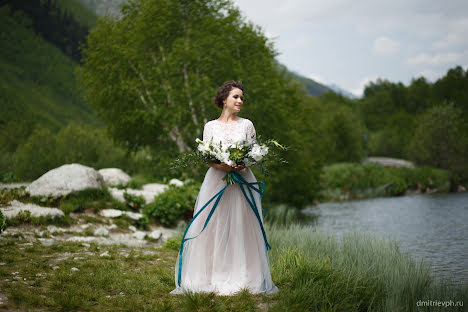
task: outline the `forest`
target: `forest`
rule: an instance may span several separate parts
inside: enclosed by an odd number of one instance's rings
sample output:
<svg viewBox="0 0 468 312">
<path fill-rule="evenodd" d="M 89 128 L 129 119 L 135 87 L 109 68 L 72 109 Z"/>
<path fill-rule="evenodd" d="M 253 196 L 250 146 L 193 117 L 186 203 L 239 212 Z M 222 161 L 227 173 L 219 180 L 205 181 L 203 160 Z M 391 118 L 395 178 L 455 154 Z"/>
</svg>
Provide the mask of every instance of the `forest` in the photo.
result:
<svg viewBox="0 0 468 312">
<path fill-rule="evenodd" d="M 229 3 L 222 2 L 178 3 L 138 1 L 122 8 L 123 17 L 119 19 L 82 14 L 77 17 L 65 9 L 63 2 L 45 1 L 2 1 L 0 9 L 2 28 L 8 30 L 1 38 L 1 67 L 0 147 L 1 151 L 0 176 L 3 182 L 34 180 L 47 171 L 65 163 L 76 162 L 97 168 L 119 167 L 133 175 L 142 174 L 159 181 L 173 177 L 202 179 L 206 167 L 202 166 L 189 172 L 171 169 L 171 162 L 183 152 L 193 149 L 206 121 L 217 118 L 219 112 L 211 102 L 216 89 L 224 80 L 235 79 L 242 80 L 246 88 L 246 104 L 242 116 L 251 119 L 262 136 L 274 138 L 291 148 L 285 156 L 289 164 L 275 167 L 269 176 L 258 174 L 272 190 L 265 200 L 282 203 L 286 198 L 291 206 L 302 207 L 320 198 L 322 169 L 326 166 L 338 163 L 360 164 L 367 156 L 382 156 L 407 159 L 418 165 L 449 170 L 451 190 L 468 182 L 468 72 L 459 66 L 448 70 L 446 74 L 433 82 L 417 76 L 408 84 L 379 79 L 367 85 L 362 97 L 354 100 L 323 89 L 320 94 L 311 95 L 303 80 L 297 78 L 276 62 L 274 46 L 255 25 L 243 22 L 239 11 Z M 241 37 L 242 45 L 235 44 Z"/>
</svg>

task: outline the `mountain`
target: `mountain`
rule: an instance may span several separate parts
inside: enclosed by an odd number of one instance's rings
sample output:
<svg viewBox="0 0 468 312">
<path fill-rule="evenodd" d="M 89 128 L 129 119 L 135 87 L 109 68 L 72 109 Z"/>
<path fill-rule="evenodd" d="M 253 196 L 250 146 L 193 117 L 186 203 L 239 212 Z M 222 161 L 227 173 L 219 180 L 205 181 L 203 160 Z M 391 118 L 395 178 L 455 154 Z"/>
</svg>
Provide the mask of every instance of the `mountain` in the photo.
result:
<svg viewBox="0 0 468 312">
<path fill-rule="evenodd" d="M 25 11 L 19 10 L 12 11 L 10 5 L 2 5 L 0 9 L 0 24 L 2 31 L 0 38 L 0 131 L 10 131 L 12 125 L 25 125 L 31 132 L 35 123 L 46 126 L 53 130 L 58 130 L 72 120 L 93 124 L 99 124 L 93 111 L 82 98 L 81 94 L 77 89 L 74 73 L 74 69 L 78 64 L 70 55 L 66 55 L 57 45 L 45 39 L 42 33 L 36 33 L 34 21 Z M 46 24 L 47 16 L 42 15 L 41 24 Z M 30 1 L 29 9 L 37 9 Z M 77 0 L 67 0 L 69 6 Z M 82 5 L 77 1 L 74 5 Z M 19 5 L 18 1 L 15 5 Z"/>
<path fill-rule="evenodd" d="M 81 3 L 85 5 L 99 16 L 103 16 L 107 14 L 112 15 L 110 16 L 115 16 L 119 15 L 120 9 L 120 5 L 125 2 L 128 2 L 125 0 L 79 0 Z"/>
<path fill-rule="evenodd" d="M 342 95 L 348 98 L 352 99 L 356 99 L 357 97 L 357 96 L 350 92 L 341 88 L 335 84 L 331 84 L 327 86 L 334 91 L 334 92 Z"/>
</svg>

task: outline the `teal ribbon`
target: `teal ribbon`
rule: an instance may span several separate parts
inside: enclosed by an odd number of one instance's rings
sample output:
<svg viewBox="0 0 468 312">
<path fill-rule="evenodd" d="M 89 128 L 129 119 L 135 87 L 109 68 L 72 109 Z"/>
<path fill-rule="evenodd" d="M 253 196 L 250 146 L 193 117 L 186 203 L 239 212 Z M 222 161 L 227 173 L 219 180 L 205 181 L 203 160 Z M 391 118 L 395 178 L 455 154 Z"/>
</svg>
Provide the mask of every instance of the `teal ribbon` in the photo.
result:
<svg viewBox="0 0 468 312">
<path fill-rule="evenodd" d="M 183 236 L 179 253 L 178 276 L 178 284 L 180 287 L 181 281 L 182 263 L 184 243 L 199 236 L 204 230 L 208 224 L 224 192 L 230 184 L 237 183 L 240 187 L 243 194 L 254 213 L 259 223 L 267 250 L 272 249 L 267 240 L 265 231 L 258 211 L 253 192 L 260 194 L 260 200 L 262 199 L 265 188 L 265 184 L 261 181 L 255 182 L 247 182 L 238 172 L 229 172 L 227 178 L 227 184 L 204 205 L 195 215 L 189 223 L 186 228 Z M 186 234 L 191 224 L 209 204 L 214 201 L 215 201 L 200 233 L 193 237 L 186 238 Z"/>
</svg>

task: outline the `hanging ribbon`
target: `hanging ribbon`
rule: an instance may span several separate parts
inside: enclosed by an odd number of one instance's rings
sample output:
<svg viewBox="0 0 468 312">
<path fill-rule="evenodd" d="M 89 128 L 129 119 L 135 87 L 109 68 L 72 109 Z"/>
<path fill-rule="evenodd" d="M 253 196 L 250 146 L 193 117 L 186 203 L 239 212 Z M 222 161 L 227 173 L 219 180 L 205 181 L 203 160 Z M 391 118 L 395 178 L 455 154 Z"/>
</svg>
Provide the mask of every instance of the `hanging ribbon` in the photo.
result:
<svg viewBox="0 0 468 312">
<path fill-rule="evenodd" d="M 229 185 L 235 183 L 239 184 L 241 190 L 249 205 L 253 211 L 259 223 L 262 232 L 267 252 L 271 247 L 267 240 L 265 231 L 257 207 L 254 196 L 253 191 L 257 192 L 260 196 L 260 200 L 262 199 L 265 188 L 265 184 L 261 181 L 248 183 L 238 172 L 229 172 L 227 178 L 227 184 L 204 205 L 194 216 L 187 226 L 183 235 L 179 254 L 178 277 L 178 284 L 180 287 L 181 280 L 182 262 L 184 243 L 199 236 L 204 230 L 209 222 L 224 192 Z M 193 237 L 185 238 L 187 232 L 191 224 L 212 201 L 215 201 L 200 233 Z"/>
</svg>

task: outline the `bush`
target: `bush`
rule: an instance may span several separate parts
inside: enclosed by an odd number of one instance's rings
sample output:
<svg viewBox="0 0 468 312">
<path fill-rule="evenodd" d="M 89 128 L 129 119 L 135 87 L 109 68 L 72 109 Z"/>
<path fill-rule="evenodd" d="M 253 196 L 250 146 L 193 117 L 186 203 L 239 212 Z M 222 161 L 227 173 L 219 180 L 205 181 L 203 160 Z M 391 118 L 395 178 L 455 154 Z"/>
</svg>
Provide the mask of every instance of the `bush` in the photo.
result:
<svg viewBox="0 0 468 312">
<path fill-rule="evenodd" d="M 171 227 L 175 225 L 177 220 L 183 218 L 183 219 L 192 217 L 192 214 L 200 188 L 200 184 L 195 182 L 190 182 L 181 187 L 171 186 L 168 190 L 156 197 L 154 202 L 144 206 L 143 211 L 150 219 L 154 219 L 162 225 Z"/>
<path fill-rule="evenodd" d="M 132 210 L 138 212 L 143 205 L 145 204 L 145 200 L 143 196 L 141 195 L 135 195 L 125 192 L 124 191 L 123 195 L 127 207 Z"/>
</svg>

